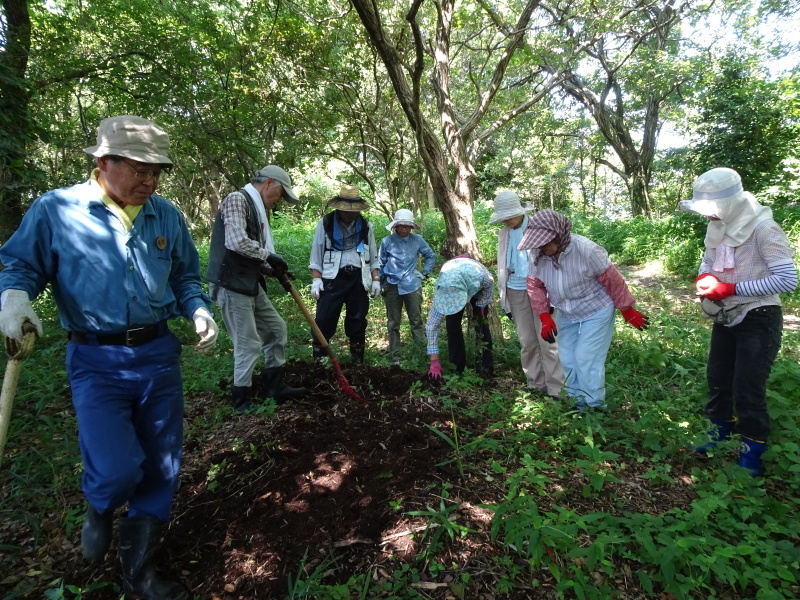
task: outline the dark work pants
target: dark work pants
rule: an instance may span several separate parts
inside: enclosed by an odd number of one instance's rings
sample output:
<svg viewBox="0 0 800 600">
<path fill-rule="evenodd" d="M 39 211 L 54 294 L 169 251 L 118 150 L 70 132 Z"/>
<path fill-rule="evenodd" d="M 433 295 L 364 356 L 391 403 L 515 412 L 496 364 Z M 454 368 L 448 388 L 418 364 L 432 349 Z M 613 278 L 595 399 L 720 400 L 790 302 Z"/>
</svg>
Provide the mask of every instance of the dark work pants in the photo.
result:
<svg viewBox="0 0 800 600">
<path fill-rule="evenodd" d="M 329 342 L 335 333 L 343 305 L 345 309 L 344 331 L 351 344 L 364 345 L 367 326 L 367 316 L 369 308 L 369 297 L 363 285 L 360 270 L 346 271 L 340 270 L 335 279 L 323 279 L 323 290 L 317 303 L 315 321 L 321 332 Z M 319 345 L 315 339 L 314 345 Z"/>
<path fill-rule="evenodd" d="M 705 412 L 709 418 L 730 422 L 738 414 L 738 420 L 735 431 L 746 437 L 765 442 L 771 432 L 766 400 L 766 383 L 781 344 L 782 330 L 782 311 L 780 306 L 772 305 L 750 310 L 740 324 L 731 327 L 715 324 L 713 325 L 707 372 L 709 400 L 705 407 Z"/>
<path fill-rule="evenodd" d="M 464 309 L 456 313 L 445 317 L 448 345 L 448 353 L 450 362 L 454 364 L 459 374 L 463 373 L 466 363 L 466 351 L 463 332 L 461 327 Z M 480 348 L 476 357 L 476 368 L 486 374 L 493 374 L 492 338 L 487 319 L 479 317 L 479 310 L 475 305 L 475 300 L 470 299 L 476 335 Z"/>
</svg>

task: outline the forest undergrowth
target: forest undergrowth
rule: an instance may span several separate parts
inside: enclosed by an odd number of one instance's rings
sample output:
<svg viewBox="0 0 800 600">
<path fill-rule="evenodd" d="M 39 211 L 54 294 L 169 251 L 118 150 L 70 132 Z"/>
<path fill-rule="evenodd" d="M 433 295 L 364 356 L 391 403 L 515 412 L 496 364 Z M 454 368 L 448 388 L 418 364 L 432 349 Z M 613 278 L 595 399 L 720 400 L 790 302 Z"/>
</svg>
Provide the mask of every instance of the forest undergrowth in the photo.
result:
<svg viewBox="0 0 800 600">
<path fill-rule="evenodd" d="M 496 340 L 496 377 L 485 381 L 468 368 L 463 377 L 446 376 L 444 385 L 432 387 L 423 378 L 428 364 L 423 349 L 405 345 L 401 368 L 391 367 L 385 356 L 384 309 L 379 300 L 371 303 L 367 365 L 349 365 L 342 351 L 347 379 L 369 402 L 364 406 L 341 394 L 327 365 L 312 364 L 308 329 L 291 298 L 270 282 L 270 295 L 289 326 L 289 376 L 312 390 L 308 399 L 278 407 L 268 400 L 252 415 L 236 417 L 228 403 L 233 351 L 225 331 L 211 355 L 198 355 L 192 347 L 195 335 L 188 322 L 175 322 L 172 329 L 182 341 L 187 412 L 184 468 L 173 521 L 164 543 L 162 565 L 187 585 L 195 599 L 274 598 L 499 598 L 786 599 L 800 597 L 800 414 L 800 332 L 789 326 L 767 387 L 773 430 L 765 460 L 766 477 L 753 479 L 736 466 L 736 441 L 723 444 L 705 459 L 689 449 L 704 436 L 705 363 L 710 330 L 691 295 L 693 277 L 664 273 L 663 262 L 624 268 L 640 308 L 652 321 L 648 331 L 634 331 L 619 317 L 607 365 L 608 411 L 585 414 L 526 391 L 512 321 L 501 319 L 504 340 Z M 64 363 L 66 341 L 50 297 L 44 294 L 35 304 L 46 330 L 22 370 L 8 441 L 0 470 L 0 598 L 119 598 L 119 568 L 112 554 L 103 566 L 90 567 L 80 559 L 79 536 L 85 505 L 80 489 L 81 464 Z M 314 305 L 302 276 L 305 258 L 286 252 L 305 302 Z M 786 299 L 787 323 L 800 317 L 800 303 L 795 293 Z M 347 348 L 335 337 L 334 350 Z M 432 283 L 423 290 L 429 303 Z"/>
</svg>

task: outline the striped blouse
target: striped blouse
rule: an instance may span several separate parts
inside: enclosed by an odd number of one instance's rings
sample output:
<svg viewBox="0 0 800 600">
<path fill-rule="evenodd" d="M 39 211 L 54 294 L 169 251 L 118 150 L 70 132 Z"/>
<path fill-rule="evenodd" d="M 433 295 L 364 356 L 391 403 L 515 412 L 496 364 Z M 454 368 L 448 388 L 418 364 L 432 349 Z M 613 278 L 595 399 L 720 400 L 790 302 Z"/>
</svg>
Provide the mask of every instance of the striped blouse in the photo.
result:
<svg viewBox="0 0 800 600">
<path fill-rule="evenodd" d="M 559 269 L 554 269 L 551 257 L 541 256 L 536 266 L 533 261 L 534 252 L 529 252 L 529 264 L 528 277 L 541 282 L 546 290 L 550 303 L 558 309 L 564 317 L 572 321 L 582 321 L 613 303 L 604 286 L 598 279 L 612 264 L 605 249 L 581 235 L 572 234 L 570 243 L 559 258 Z"/>
<path fill-rule="evenodd" d="M 797 287 L 798 279 L 797 270 L 793 262 L 794 252 L 786 235 L 774 220 L 768 219 L 758 224 L 748 239 L 739 246 L 734 248 L 734 267 L 720 272 L 712 270 L 716 257 L 716 248 L 707 248 L 698 273 L 711 273 L 724 283 L 735 283 L 736 294 L 722 300 L 723 305 L 727 308 L 743 304 L 747 306 L 729 326 L 734 326 L 742 321 L 748 311 L 761 306 L 774 305 L 782 305 L 778 294 L 792 291 Z"/>
</svg>

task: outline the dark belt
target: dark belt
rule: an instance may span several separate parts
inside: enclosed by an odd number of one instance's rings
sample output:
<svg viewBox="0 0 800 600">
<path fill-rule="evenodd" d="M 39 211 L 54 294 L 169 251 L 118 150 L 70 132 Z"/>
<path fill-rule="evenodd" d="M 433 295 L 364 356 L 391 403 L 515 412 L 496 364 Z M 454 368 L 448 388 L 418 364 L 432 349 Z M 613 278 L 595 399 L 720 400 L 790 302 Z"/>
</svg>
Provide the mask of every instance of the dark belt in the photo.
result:
<svg viewBox="0 0 800 600">
<path fill-rule="evenodd" d="M 70 331 L 68 335 L 69 340 L 77 344 L 86 345 L 115 345 L 133 347 L 145 344 L 167 333 L 168 329 L 167 322 L 163 321 L 156 324 L 133 329 L 119 333 L 99 334 L 84 332 Z"/>
<path fill-rule="evenodd" d="M 348 265 L 346 266 L 340 267 L 339 271 L 348 272 L 361 271 L 361 266 Z"/>
</svg>

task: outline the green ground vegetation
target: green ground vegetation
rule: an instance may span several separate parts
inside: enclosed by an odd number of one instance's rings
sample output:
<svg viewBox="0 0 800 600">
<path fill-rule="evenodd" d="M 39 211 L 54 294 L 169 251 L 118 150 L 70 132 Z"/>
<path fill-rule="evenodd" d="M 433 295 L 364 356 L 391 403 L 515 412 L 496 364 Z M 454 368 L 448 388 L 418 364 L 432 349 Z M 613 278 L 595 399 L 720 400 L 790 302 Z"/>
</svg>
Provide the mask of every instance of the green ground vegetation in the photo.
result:
<svg viewBox="0 0 800 600">
<path fill-rule="evenodd" d="M 767 387 L 774 429 L 765 458 L 770 477 L 752 480 L 727 458 L 692 467 L 687 481 L 675 478 L 672 468 L 707 428 L 700 409 L 706 396 L 705 367 L 710 327 L 692 303 L 677 301 L 663 289 L 636 287 L 634 293 L 651 318 L 651 328 L 641 333 L 619 322 L 606 366 L 611 410 L 623 407 L 630 418 L 613 419 L 603 414 L 580 417 L 549 404 L 523 402 L 524 398 L 479 387 L 469 370 L 463 379 L 448 379 L 442 394 L 452 407 L 454 424 L 467 415 L 485 424 L 484 431 L 448 431 L 459 469 L 484 474 L 504 489 L 503 501 L 493 505 L 492 532 L 496 540 L 497 596 L 511 593 L 518 584 L 520 564 L 538 567 L 546 564 L 558 583 L 559 598 L 614 598 L 611 579 L 620 559 L 638 564 L 635 575 L 649 597 L 718 598 L 790 599 L 800 596 L 800 415 L 796 409 L 800 390 L 800 332 L 787 330 Z M 24 439 L 27 447 L 5 459 L 1 467 L 10 475 L 0 497 L 0 521 L 22 520 L 32 527 L 36 544 L 44 521 L 56 521 L 68 537 L 80 527 L 83 508 L 64 502 L 64 490 L 78 488 L 81 468 L 73 409 L 64 401 L 67 384 L 64 362 L 66 340 L 49 293 L 34 303 L 46 327 L 33 357 L 24 363 L 10 431 L 11 445 Z M 700 254 L 703 223 L 683 215 L 656 221 L 611 222 L 576 219 L 576 230 L 606 246 L 619 264 L 662 260 L 676 288 L 691 288 Z M 352 573 L 348 583 L 324 584 L 322 566 L 310 573 L 299 570 L 289 583 L 291 598 L 422 598 L 411 585 L 425 569 L 435 578 L 437 549 L 471 533 L 448 523 L 449 502 L 428 508 L 430 520 L 442 525 L 422 556 L 398 569 L 391 584 L 374 584 L 366 573 Z M 552 481 L 565 471 L 585 474 L 582 494 L 589 502 L 632 461 L 644 469 L 638 484 L 669 489 L 690 485 L 696 495 L 687 508 L 668 508 L 657 514 L 627 512 L 603 506 L 585 514 L 560 508 Z M 232 372 L 231 342 L 223 330 L 216 350 L 207 356 L 185 351 L 186 394 L 221 393 L 216 384 Z M 292 224 L 278 216 L 273 223 L 277 244 L 297 276 L 296 284 L 311 307 L 306 265 L 313 224 Z M 308 329 L 289 297 L 271 282 L 270 295 L 289 325 L 291 359 L 311 360 Z M 368 363 L 386 365 L 383 305 L 376 301 L 370 308 Z M 496 357 L 499 371 L 519 376 L 518 349 L 511 322 L 502 320 L 506 342 L 499 345 Z M 479 208 L 477 226 L 487 263 L 491 263 L 496 240 L 493 227 L 486 224 L 490 211 Z M 435 250 L 445 234 L 440 220 L 433 214 L 424 216 L 425 236 Z M 787 210 L 778 215 L 796 248 L 800 247 L 799 212 Z M 800 295 L 796 291 L 784 298 L 786 313 L 800 315 Z M 177 322 L 173 330 L 189 345 L 195 336 L 188 322 Z M 423 374 L 428 364 L 424 357 L 408 355 L 403 364 Z M 220 415 L 187 426 L 212 429 L 227 416 L 221 403 Z M 81 589 L 65 587 L 51 589 L 51 597 L 81 597 Z M 458 400 L 467 393 L 478 400 L 467 403 Z M 426 281 L 425 296 L 429 302 L 432 284 Z M 208 244 L 199 244 L 205 258 Z"/>
</svg>

